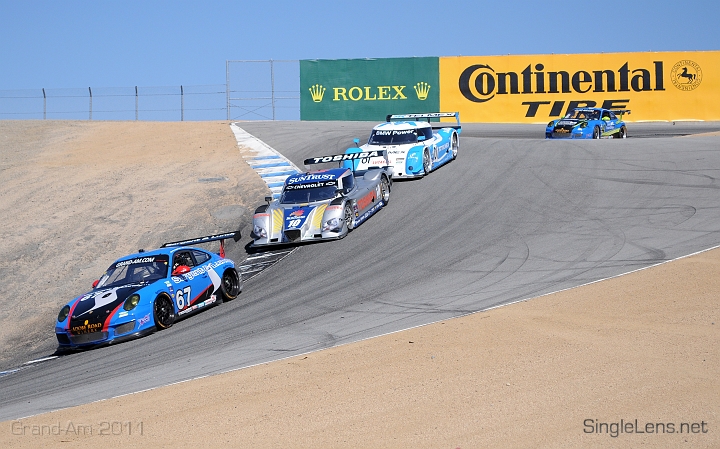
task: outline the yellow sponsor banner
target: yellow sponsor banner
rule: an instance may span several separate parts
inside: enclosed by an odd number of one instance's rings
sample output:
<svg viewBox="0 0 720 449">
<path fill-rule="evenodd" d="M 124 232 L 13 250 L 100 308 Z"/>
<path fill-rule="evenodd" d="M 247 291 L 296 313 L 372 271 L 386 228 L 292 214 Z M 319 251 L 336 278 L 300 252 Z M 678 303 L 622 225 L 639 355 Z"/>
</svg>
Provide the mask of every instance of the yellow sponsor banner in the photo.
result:
<svg viewBox="0 0 720 449">
<path fill-rule="evenodd" d="M 529 123 L 544 123 L 565 115 L 569 109 L 576 107 L 602 107 L 618 110 L 631 110 L 631 114 L 624 117 L 628 121 L 720 120 L 720 51 L 699 51 L 695 52 L 666 52 L 492 56 L 441 57 L 439 62 L 440 80 L 440 110 L 459 111 L 462 122 Z"/>
</svg>

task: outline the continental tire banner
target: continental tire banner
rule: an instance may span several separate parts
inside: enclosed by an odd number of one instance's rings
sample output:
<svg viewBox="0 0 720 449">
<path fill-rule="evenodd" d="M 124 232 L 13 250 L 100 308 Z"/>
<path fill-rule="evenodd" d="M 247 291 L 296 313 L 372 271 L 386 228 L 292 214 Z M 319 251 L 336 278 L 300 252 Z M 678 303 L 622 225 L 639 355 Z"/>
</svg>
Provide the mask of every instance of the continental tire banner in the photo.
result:
<svg viewBox="0 0 720 449">
<path fill-rule="evenodd" d="M 624 119 L 633 121 L 720 120 L 720 51 L 702 52 L 667 52 L 508 56 L 444 57 L 439 60 L 440 84 L 440 111 L 460 111 L 462 122 L 545 123 L 564 114 L 574 107 L 602 107 L 614 109 L 631 109 L 631 114 Z"/>
<path fill-rule="evenodd" d="M 440 104 L 438 58 L 434 57 L 419 58 L 353 59 L 335 60 L 300 60 L 300 112 L 301 120 L 331 120 L 384 121 L 388 114 L 400 114 L 422 112 L 438 112 Z"/>
</svg>

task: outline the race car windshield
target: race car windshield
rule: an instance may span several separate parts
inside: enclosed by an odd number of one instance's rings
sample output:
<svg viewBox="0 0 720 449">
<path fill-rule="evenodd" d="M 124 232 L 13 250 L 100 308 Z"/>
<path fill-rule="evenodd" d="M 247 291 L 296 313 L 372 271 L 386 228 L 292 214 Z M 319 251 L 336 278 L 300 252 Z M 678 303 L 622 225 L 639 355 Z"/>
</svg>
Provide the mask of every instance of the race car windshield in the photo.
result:
<svg viewBox="0 0 720 449">
<path fill-rule="evenodd" d="M 332 186 L 325 186 L 306 189 L 288 190 L 283 191 L 280 199 L 280 203 L 288 204 L 309 203 L 318 201 L 322 201 L 334 198 L 337 187 L 334 185 Z"/>
<path fill-rule="evenodd" d="M 374 145 L 395 145 L 415 143 L 417 142 L 417 135 L 415 131 L 411 129 L 409 130 L 373 130 L 369 140 L 369 144 Z"/>
<path fill-rule="evenodd" d="M 103 288 L 119 286 L 134 283 L 148 283 L 163 279 L 167 276 L 168 266 L 168 257 L 164 255 L 133 259 L 117 262 L 109 267 L 107 271 L 98 284 L 96 288 Z"/>
<path fill-rule="evenodd" d="M 588 120 L 599 120 L 599 111 L 578 110 L 574 110 L 568 114 L 564 117 L 569 119 Z"/>
</svg>

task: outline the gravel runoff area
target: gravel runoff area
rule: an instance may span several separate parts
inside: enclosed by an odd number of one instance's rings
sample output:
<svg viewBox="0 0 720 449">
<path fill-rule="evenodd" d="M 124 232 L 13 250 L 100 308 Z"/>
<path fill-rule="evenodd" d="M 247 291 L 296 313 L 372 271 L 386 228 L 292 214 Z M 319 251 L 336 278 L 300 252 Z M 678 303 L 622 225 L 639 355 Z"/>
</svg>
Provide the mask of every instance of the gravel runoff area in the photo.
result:
<svg viewBox="0 0 720 449">
<path fill-rule="evenodd" d="M 65 447 L 74 443 L 121 447 L 349 447 L 506 448 L 529 447 L 670 447 L 720 448 L 720 400 L 719 363 L 720 250 L 713 250 L 631 274 L 492 310 L 254 367 L 24 419 L 0 423 L 0 447 Z M 63 122 L 0 122 L 0 204 L 5 223 L 0 237 L 6 257 L 0 263 L 4 291 L 0 297 L 0 341 L 3 357 L 12 360 L 18 347 L 31 352 L 69 292 L 79 291 L 111 262 L 107 257 L 157 245 L 180 234 L 214 231 L 249 221 L 249 209 L 265 194 L 264 186 L 242 161 L 227 123 Z M 213 206 L 204 217 L 190 208 L 206 206 L 211 198 Z M 195 221 L 182 220 L 192 212 Z"/>
<path fill-rule="evenodd" d="M 0 277 L 3 285 L 0 300 L 0 370 L 10 368 L 33 357 L 41 357 L 53 352 L 58 342 L 48 336 L 59 308 L 73 297 L 91 289 L 91 285 L 117 257 L 136 252 L 141 248 L 154 249 L 166 242 L 242 229 L 247 237 L 254 208 L 269 191 L 265 184 L 243 160 L 228 122 L 167 122 L 0 121 L 0 216 L 4 217 L 0 235 Z M 228 251 L 239 245 L 229 240 Z"/>
</svg>

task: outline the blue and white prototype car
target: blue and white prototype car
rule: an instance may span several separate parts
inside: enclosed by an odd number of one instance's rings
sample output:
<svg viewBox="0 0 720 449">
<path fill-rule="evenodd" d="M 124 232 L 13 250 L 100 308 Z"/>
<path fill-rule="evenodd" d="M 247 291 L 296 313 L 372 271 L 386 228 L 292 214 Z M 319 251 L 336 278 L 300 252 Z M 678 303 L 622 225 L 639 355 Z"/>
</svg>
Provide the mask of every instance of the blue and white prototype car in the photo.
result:
<svg viewBox="0 0 720 449">
<path fill-rule="evenodd" d="M 589 139 L 612 138 L 627 138 L 627 130 L 626 125 L 623 119 L 623 114 L 629 114 L 630 110 L 611 110 L 600 108 L 577 108 L 566 114 L 565 118 L 554 120 L 549 122 L 546 128 L 546 139 L 557 138 Z"/>
<path fill-rule="evenodd" d="M 346 153 L 382 150 L 386 151 L 391 173 L 393 179 L 420 178 L 443 165 L 455 159 L 458 153 L 461 128 L 458 111 L 454 113 L 435 113 L 392 115 L 386 116 L 386 122 L 376 125 L 372 130 L 367 143 L 357 148 L 348 149 Z M 431 123 L 430 120 L 451 117 L 456 118 L 456 124 L 452 125 L 435 122 Z M 368 163 L 360 162 L 357 166 L 358 170 L 366 169 L 374 164 L 382 164 L 382 161 L 372 160 Z"/>
<path fill-rule="evenodd" d="M 266 197 L 267 204 L 257 208 L 253 218 L 252 247 L 310 242 L 343 238 L 352 230 L 377 212 L 389 202 L 392 179 L 388 170 L 386 156 L 383 151 L 369 151 L 310 158 L 304 161 L 305 165 L 332 163 L 339 163 L 340 167 L 298 174 L 287 177 L 280 198 L 274 201 L 272 197 Z M 359 160 L 375 160 L 385 161 L 383 165 L 377 165 L 362 170 L 352 169 Z"/>
<path fill-rule="evenodd" d="M 60 351 L 87 348 L 137 337 L 172 326 L 177 319 L 183 318 L 217 304 L 234 299 L 241 293 L 243 283 L 232 260 L 225 258 L 223 240 L 233 238 L 236 242 L 240 237 L 239 231 L 177 242 L 166 243 L 160 249 L 140 252 L 123 257 L 114 262 L 100 278 L 94 282 L 92 291 L 79 296 L 63 306 L 58 315 L 55 328 Z M 220 254 L 189 246 L 217 240 L 221 241 Z"/>
</svg>

